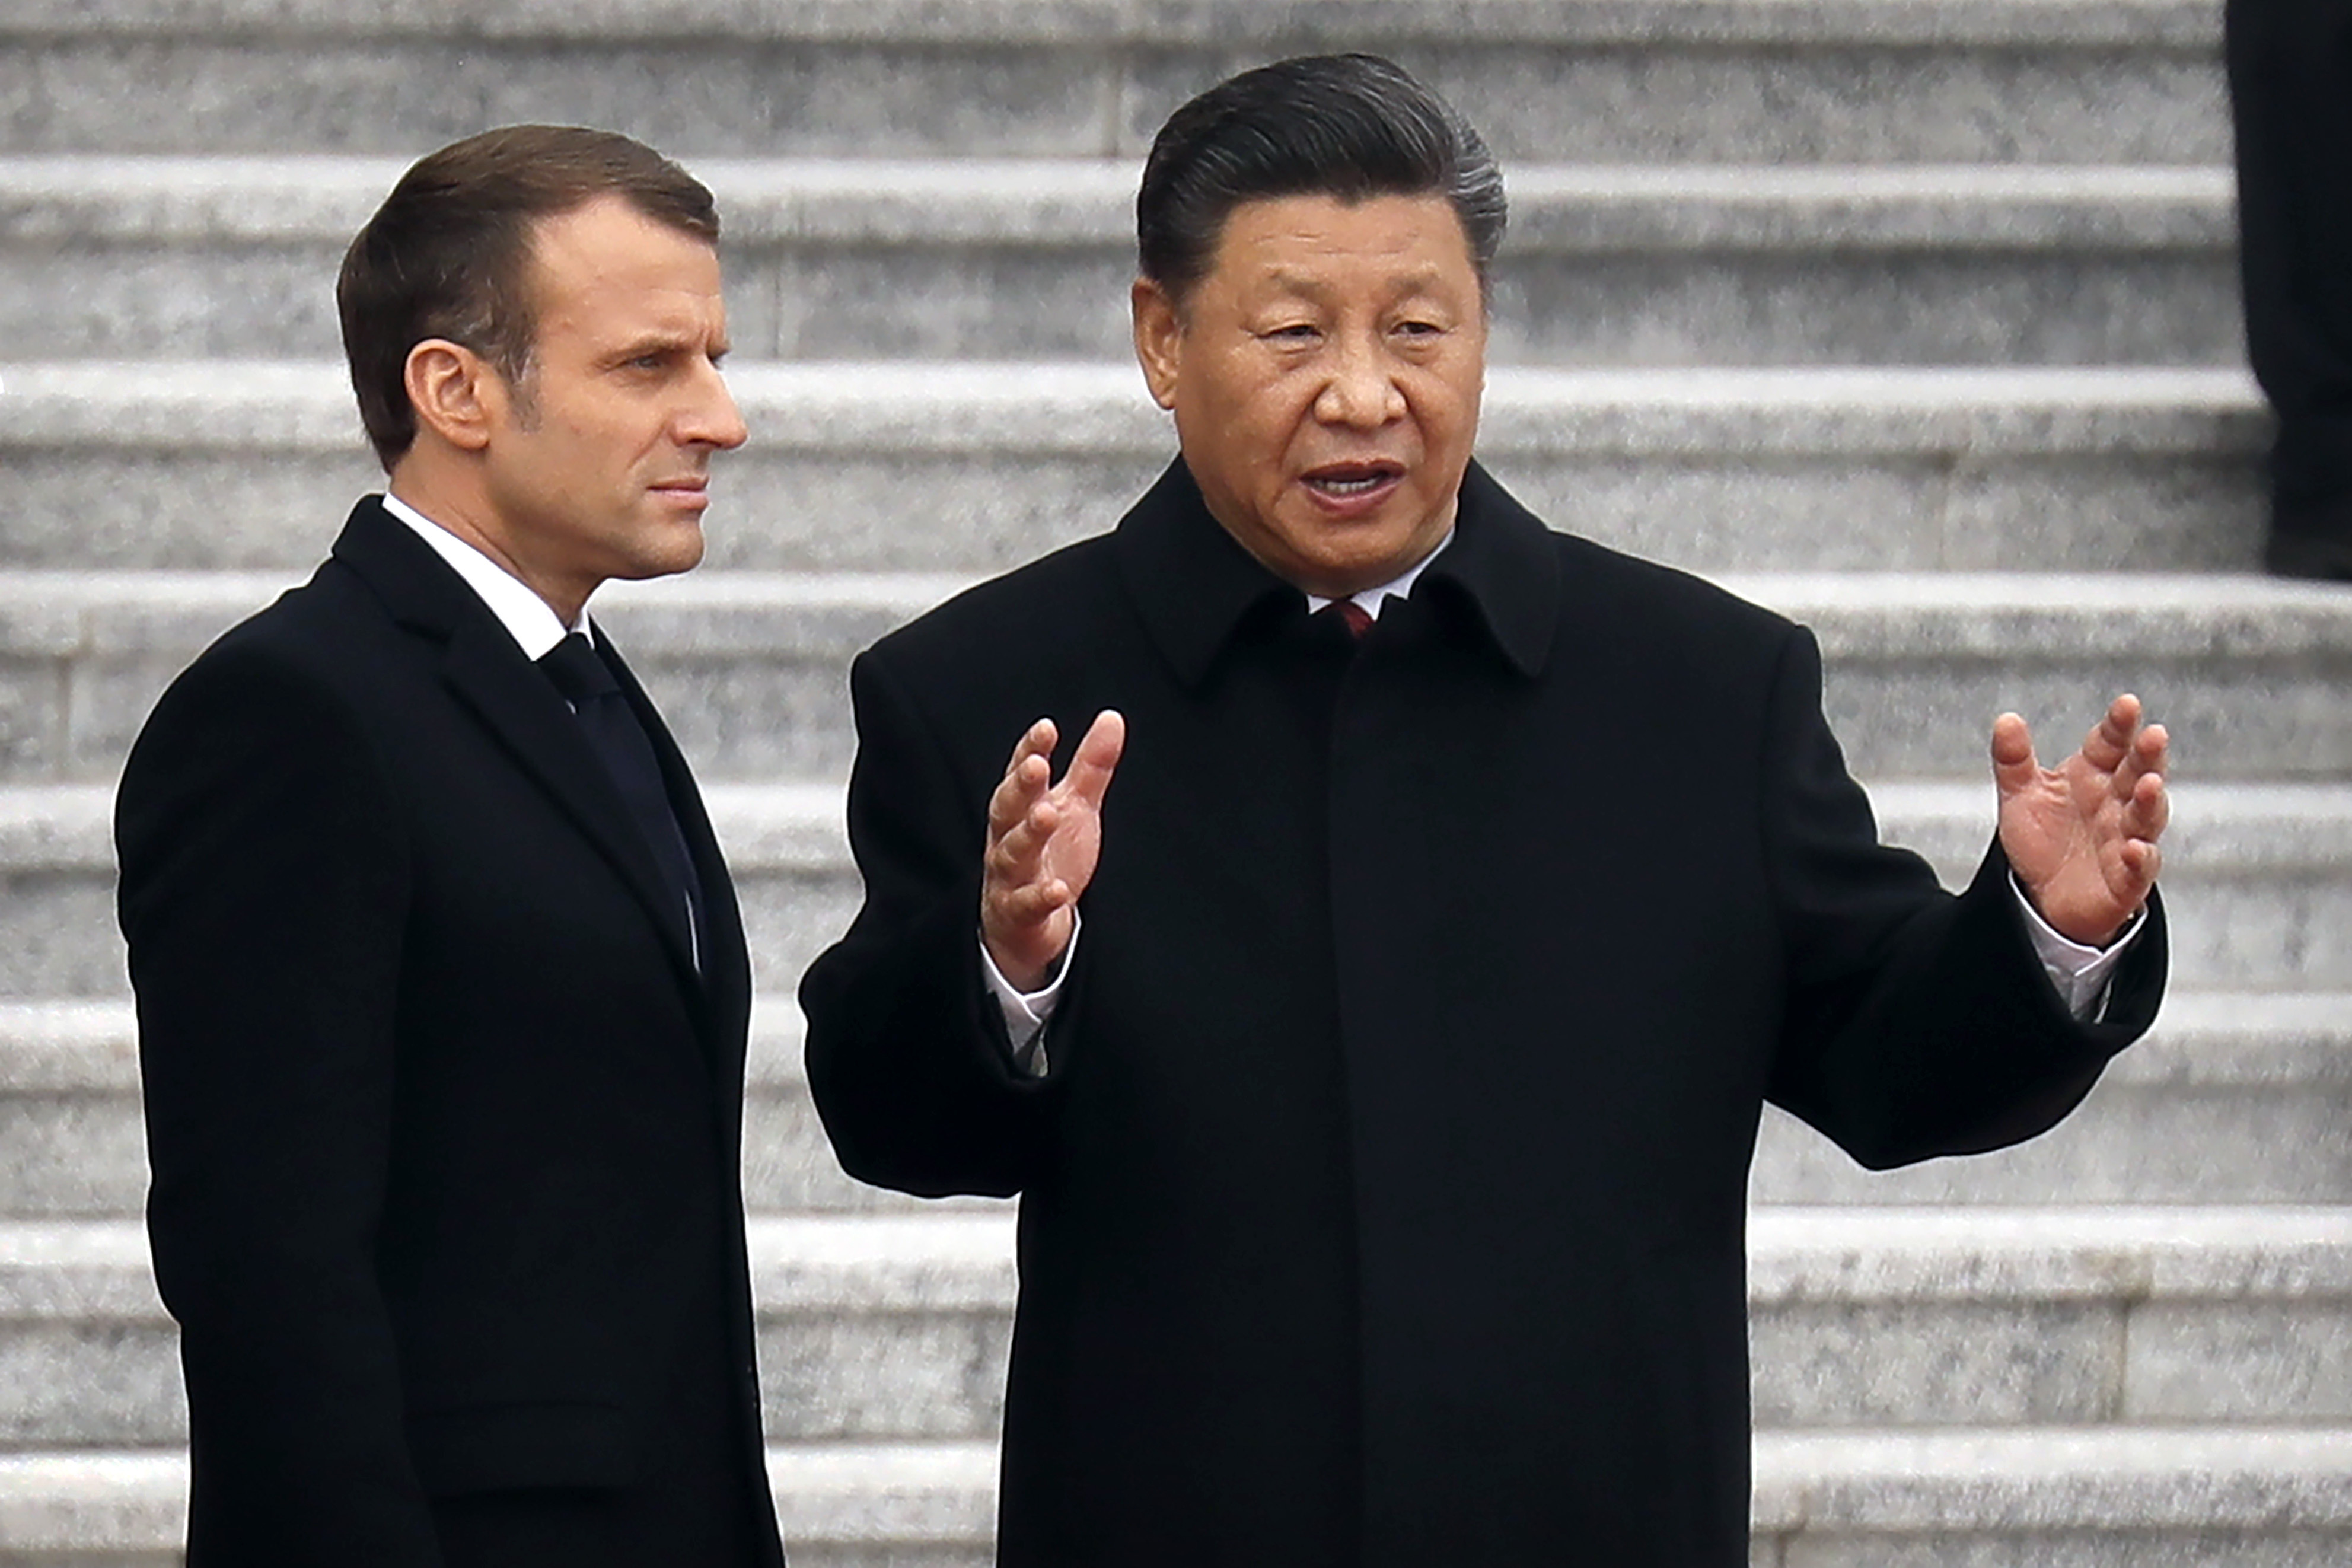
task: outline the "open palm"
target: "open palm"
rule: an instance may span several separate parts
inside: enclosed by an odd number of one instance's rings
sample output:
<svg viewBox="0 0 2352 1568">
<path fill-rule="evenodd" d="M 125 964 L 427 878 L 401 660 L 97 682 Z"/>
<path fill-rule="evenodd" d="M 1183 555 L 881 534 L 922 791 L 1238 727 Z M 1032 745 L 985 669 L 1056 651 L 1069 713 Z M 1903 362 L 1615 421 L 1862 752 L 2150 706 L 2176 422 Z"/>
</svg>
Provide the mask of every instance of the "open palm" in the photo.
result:
<svg viewBox="0 0 2352 1568">
<path fill-rule="evenodd" d="M 1991 751 L 2000 804 L 2000 840 L 2015 875 L 2044 921 L 2068 939 L 2096 946 L 2111 941 L 2145 902 L 2160 868 L 2159 838 L 2169 818 L 2164 775 L 2168 761 L 2168 740 L 2161 725 L 2144 725 L 2137 698 L 2118 696 L 2078 752 L 2053 769 L 2039 764 L 2024 719 L 2006 712 L 1994 724 Z"/>
</svg>

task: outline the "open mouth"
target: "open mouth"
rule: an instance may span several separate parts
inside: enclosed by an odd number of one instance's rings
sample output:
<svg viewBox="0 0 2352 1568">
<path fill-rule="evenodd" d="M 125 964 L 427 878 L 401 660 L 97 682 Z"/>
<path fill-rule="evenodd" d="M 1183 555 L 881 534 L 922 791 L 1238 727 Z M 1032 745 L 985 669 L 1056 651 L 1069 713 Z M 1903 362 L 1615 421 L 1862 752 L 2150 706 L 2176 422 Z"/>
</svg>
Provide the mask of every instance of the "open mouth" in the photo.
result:
<svg viewBox="0 0 2352 1568">
<path fill-rule="evenodd" d="M 1405 471 L 1402 464 L 1385 460 L 1329 463 L 1302 474 L 1303 483 L 1318 493 L 1338 500 L 1350 500 L 1372 494 L 1401 480 Z"/>
</svg>

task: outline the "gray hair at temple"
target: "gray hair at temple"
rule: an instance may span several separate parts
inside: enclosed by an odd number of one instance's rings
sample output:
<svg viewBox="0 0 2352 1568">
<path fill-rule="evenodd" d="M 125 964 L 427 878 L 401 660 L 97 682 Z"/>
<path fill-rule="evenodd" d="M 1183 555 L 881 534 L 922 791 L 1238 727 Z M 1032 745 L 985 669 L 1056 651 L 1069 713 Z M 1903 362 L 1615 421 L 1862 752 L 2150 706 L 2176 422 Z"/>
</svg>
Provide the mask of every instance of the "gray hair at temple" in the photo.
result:
<svg viewBox="0 0 2352 1568">
<path fill-rule="evenodd" d="M 1483 293 L 1489 290 L 1490 269 L 1507 226 L 1507 204 L 1499 168 L 1481 138 L 1459 113 L 1394 63 L 1374 55 L 1353 53 L 1295 58 L 1249 70 L 1221 82 L 1178 109 L 1160 128 L 1149 155 L 1137 200 L 1139 269 L 1179 305 L 1209 271 L 1225 222 L 1235 207 L 1255 200 L 1321 194 L 1350 204 L 1378 195 L 1441 195 L 1452 205 L 1466 238 Z"/>
</svg>

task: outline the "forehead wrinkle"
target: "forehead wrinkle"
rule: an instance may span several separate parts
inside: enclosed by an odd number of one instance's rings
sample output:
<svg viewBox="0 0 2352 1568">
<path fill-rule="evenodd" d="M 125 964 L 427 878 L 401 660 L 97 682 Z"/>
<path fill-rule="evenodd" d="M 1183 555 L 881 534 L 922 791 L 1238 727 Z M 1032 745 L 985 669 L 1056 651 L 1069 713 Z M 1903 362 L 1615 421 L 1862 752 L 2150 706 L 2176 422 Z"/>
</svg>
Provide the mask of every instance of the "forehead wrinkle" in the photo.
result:
<svg viewBox="0 0 2352 1568">
<path fill-rule="evenodd" d="M 1259 281 L 1272 289 L 1320 301 L 1331 296 L 1351 292 L 1332 277 L 1278 265 L 1261 273 Z M 1445 269 L 1434 264 L 1426 263 L 1391 272 L 1378 280 L 1378 291 L 1382 298 L 1391 300 L 1415 294 L 1439 294 L 1444 291 Z"/>
</svg>

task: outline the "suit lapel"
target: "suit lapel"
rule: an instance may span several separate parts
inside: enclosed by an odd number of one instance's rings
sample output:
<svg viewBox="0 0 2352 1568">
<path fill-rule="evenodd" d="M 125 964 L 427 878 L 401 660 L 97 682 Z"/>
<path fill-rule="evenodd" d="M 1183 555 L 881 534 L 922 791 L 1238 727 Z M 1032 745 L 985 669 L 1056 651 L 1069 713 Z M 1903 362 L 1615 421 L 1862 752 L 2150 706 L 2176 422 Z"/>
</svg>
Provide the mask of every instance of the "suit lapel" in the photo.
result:
<svg viewBox="0 0 2352 1568">
<path fill-rule="evenodd" d="M 713 1064 L 720 1086 L 740 1082 L 750 1006 L 751 979 L 743 930 L 730 877 L 692 773 L 662 719 L 616 647 L 598 626 L 597 635 L 606 663 L 646 731 L 661 771 L 666 790 L 701 888 L 708 951 L 703 954 L 702 988 L 710 1011 Z"/>
<path fill-rule="evenodd" d="M 368 582 L 398 623 L 444 643 L 441 676 L 457 700 L 470 710 L 616 870 L 646 909 L 689 988 L 699 993 L 686 912 L 673 907 L 642 834 L 563 700 L 479 598 L 408 529 L 371 500 L 360 503 L 333 552 Z"/>
<path fill-rule="evenodd" d="M 461 700 L 470 706 L 613 864 L 652 915 L 674 957 L 690 977 L 694 973 L 690 931 L 684 910 L 674 905 L 647 844 L 573 716 L 544 677 L 526 660 L 502 626 L 460 626 L 451 637 L 443 668 L 444 678 Z"/>
</svg>

